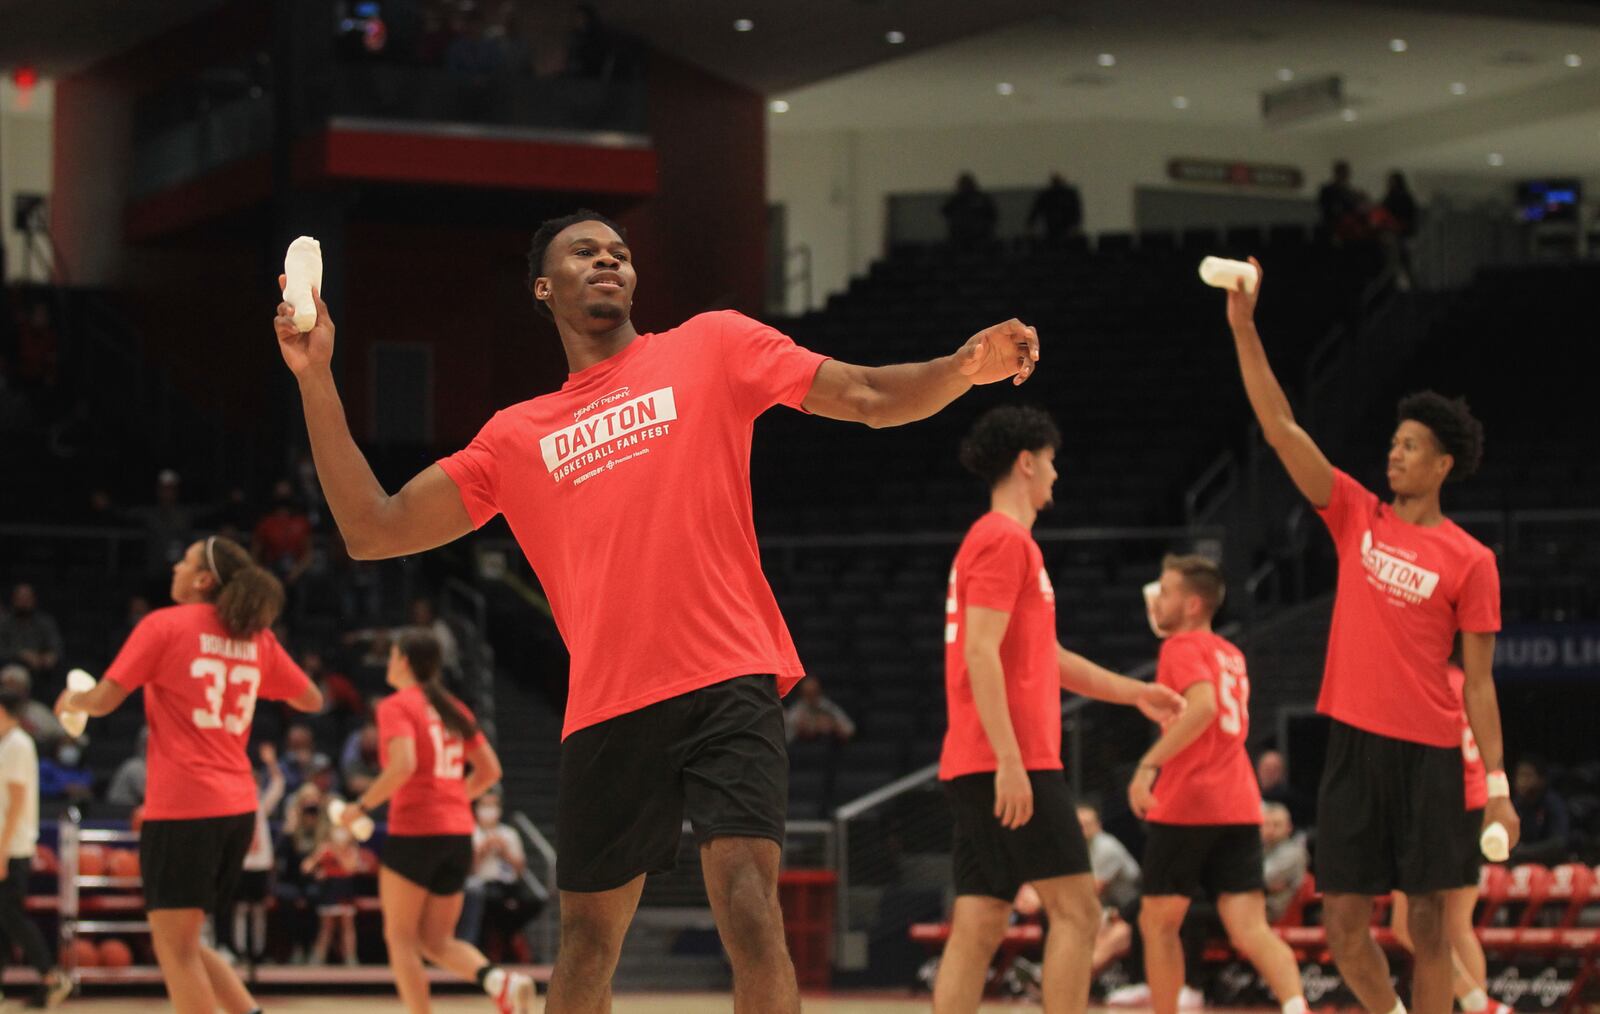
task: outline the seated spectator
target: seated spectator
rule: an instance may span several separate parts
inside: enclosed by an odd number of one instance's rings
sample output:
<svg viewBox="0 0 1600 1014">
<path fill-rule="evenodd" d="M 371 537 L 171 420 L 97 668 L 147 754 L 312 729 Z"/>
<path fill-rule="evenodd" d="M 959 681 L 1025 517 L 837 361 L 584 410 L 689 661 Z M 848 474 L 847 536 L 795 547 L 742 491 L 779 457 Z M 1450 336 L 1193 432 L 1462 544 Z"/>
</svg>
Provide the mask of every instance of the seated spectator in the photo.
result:
<svg viewBox="0 0 1600 1014">
<path fill-rule="evenodd" d="M 107 657 L 114 657 L 131 635 L 134 628 L 150 612 L 152 607 L 149 598 L 141 594 L 135 594 L 130 596 L 127 602 L 125 618 L 123 623 L 113 628 L 107 642 Z"/>
<path fill-rule="evenodd" d="M 315 743 L 330 750 L 342 747 L 352 724 L 367 715 L 367 701 L 348 677 L 329 668 L 321 651 L 307 650 L 302 653 L 301 665 L 308 677 L 317 685 L 323 696 L 323 705 L 320 710 L 307 716 L 306 724 L 311 725 Z"/>
<path fill-rule="evenodd" d="M 374 721 L 368 719 L 348 737 L 341 754 L 340 773 L 346 792 L 353 798 L 361 796 L 381 772 L 379 741 L 377 727 Z"/>
<path fill-rule="evenodd" d="M 107 801 L 113 804 L 133 807 L 144 803 L 146 789 L 146 761 L 148 738 L 148 726 L 140 729 L 135 754 L 126 759 L 115 772 L 107 792 Z"/>
<path fill-rule="evenodd" d="M 1283 918 L 1305 878 L 1309 867 L 1309 855 L 1303 838 L 1295 834 L 1292 817 L 1287 807 L 1280 803 L 1269 802 L 1262 804 L 1263 819 L 1261 830 L 1264 854 L 1264 875 L 1268 921 L 1275 924 Z"/>
<path fill-rule="evenodd" d="M 13 663 L 0 668 L 0 689 L 10 690 L 25 698 L 19 717 L 20 726 L 34 739 L 40 757 L 53 756 L 60 743 L 69 737 L 49 706 L 31 696 L 32 678 L 27 668 L 20 664 Z"/>
<path fill-rule="evenodd" d="M 441 665 L 447 674 L 460 673 L 460 649 L 454 633 L 448 624 L 438 613 L 432 598 L 418 597 L 412 601 L 409 611 L 409 620 L 411 625 L 428 630 L 439 641 L 441 652 Z"/>
<path fill-rule="evenodd" d="M 800 683 L 800 700 L 789 707 L 785 716 L 787 741 L 831 738 L 843 742 L 850 740 L 855 734 L 855 724 L 837 704 L 824 696 L 818 677 L 811 676 Z"/>
<path fill-rule="evenodd" d="M 544 902 L 525 881 L 526 855 L 516 830 L 502 822 L 502 805 L 499 793 L 491 791 L 476 802 L 475 813 L 477 824 L 473 833 L 474 865 L 470 882 L 479 887 L 482 894 L 481 918 L 509 945 L 525 925 L 543 909 Z"/>
<path fill-rule="evenodd" d="M 1104 830 L 1098 810 L 1093 805 L 1083 804 L 1077 808 L 1077 814 L 1089 852 L 1097 892 L 1106 906 L 1121 909 L 1139 898 L 1141 874 L 1140 866 L 1122 842 Z"/>
<path fill-rule="evenodd" d="M 958 179 L 956 190 L 943 204 L 941 212 L 946 221 L 950 243 L 957 246 L 975 246 L 993 240 L 998 216 L 997 208 L 991 196 L 979 189 L 973 173 L 963 173 Z"/>
<path fill-rule="evenodd" d="M 1548 786 L 1548 768 L 1543 758 L 1527 754 L 1518 763 L 1515 770 L 1514 805 L 1521 824 L 1521 839 L 1509 858 L 1512 864 L 1529 863 L 1558 864 L 1567 860 L 1570 850 L 1570 815 L 1565 801 Z"/>
<path fill-rule="evenodd" d="M 1288 781 L 1286 763 L 1282 752 L 1270 749 L 1263 752 L 1257 759 L 1257 777 L 1263 801 L 1282 804 L 1289 809 L 1292 820 L 1297 824 L 1311 824 L 1315 818 L 1312 804 Z"/>
<path fill-rule="evenodd" d="M 262 565 L 276 574 L 287 584 L 294 584 L 312 562 L 311 527 L 309 517 L 297 504 L 291 482 L 285 478 L 274 483 L 271 511 L 255 525 L 252 542 L 252 553 Z"/>
<path fill-rule="evenodd" d="M 326 755 L 317 751 L 312 727 L 304 723 L 296 723 L 289 728 L 280 762 L 288 791 L 295 793 L 317 773 L 331 771 L 331 763 Z"/>
<path fill-rule="evenodd" d="M 1082 203 L 1078 188 L 1067 183 L 1060 173 L 1053 173 L 1049 185 L 1035 197 L 1027 222 L 1029 229 L 1033 228 L 1036 222 L 1043 223 L 1046 241 L 1055 244 L 1062 242 L 1079 232 L 1082 226 Z"/>
<path fill-rule="evenodd" d="M 19 663 L 26 666 L 36 680 L 52 674 L 60 663 L 63 650 L 62 638 L 55 620 L 51 615 L 39 609 L 34 588 L 28 583 L 19 583 L 12 591 L 10 613 L 0 617 L 0 663 Z"/>
<path fill-rule="evenodd" d="M 158 474 L 155 504 L 132 508 L 128 513 L 146 529 L 146 572 L 153 579 L 167 579 L 170 575 L 170 569 L 184 554 L 192 541 L 191 536 L 194 526 L 194 518 L 190 509 L 181 504 L 181 479 L 177 472 L 167 468 Z"/>
<path fill-rule="evenodd" d="M 53 755 L 47 756 L 41 751 L 39 772 L 40 778 L 40 795 L 42 799 L 63 799 L 77 804 L 90 800 L 93 795 L 93 772 L 81 769 L 82 752 L 74 741 L 63 739 L 57 742 Z"/>
</svg>

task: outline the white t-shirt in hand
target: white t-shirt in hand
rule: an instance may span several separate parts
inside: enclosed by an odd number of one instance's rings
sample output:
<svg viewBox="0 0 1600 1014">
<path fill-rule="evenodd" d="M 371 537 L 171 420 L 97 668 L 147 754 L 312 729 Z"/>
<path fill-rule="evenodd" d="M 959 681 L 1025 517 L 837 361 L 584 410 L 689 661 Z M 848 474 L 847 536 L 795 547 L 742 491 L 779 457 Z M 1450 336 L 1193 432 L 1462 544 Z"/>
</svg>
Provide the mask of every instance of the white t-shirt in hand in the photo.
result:
<svg viewBox="0 0 1600 1014">
<path fill-rule="evenodd" d="M 8 850 L 8 858 L 33 858 L 38 838 L 38 774 L 39 768 L 36 748 L 30 736 L 18 725 L 0 739 L 0 821 L 13 817 L 6 810 L 9 805 L 9 785 L 21 784 L 24 788 L 21 813 L 16 815 L 13 833 Z"/>
</svg>

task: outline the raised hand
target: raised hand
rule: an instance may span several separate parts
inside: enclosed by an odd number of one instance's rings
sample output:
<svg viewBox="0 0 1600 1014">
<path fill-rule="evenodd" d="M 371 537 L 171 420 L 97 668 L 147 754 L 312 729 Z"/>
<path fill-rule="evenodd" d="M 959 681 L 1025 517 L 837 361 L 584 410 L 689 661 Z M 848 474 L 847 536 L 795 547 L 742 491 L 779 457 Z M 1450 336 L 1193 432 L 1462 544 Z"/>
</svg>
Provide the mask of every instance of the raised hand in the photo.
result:
<svg viewBox="0 0 1600 1014">
<path fill-rule="evenodd" d="M 312 294 L 317 310 L 317 321 L 311 331 L 301 334 L 294 322 L 294 306 L 286 301 L 280 302 L 274 321 L 274 328 L 285 363 L 297 377 L 315 369 L 328 367 L 333 353 L 335 326 L 318 289 L 313 287 Z M 279 274 L 280 292 L 286 284 L 286 276 Z"/>
<path fill-rule="evenodd" d="M 1011 378 L 1016 386 L 1025 382 L 1036 369 L 1040 355 L 1037 331 L 1014 318 L 1005 322 L 988 327 L 973 335 L 957 353 L 961 373 L 976 385 L 988 384 Z"/>
<path fill-rule="evenodd" d="M 1255 267 L 1257 274 L 1256 284 L 1252 291 L 1245 291 L 1242 278 L 1237 284 L 1235 288 L 1227 291 L 1227 316 L 1231 327 L 1236 330 L 1253 325 L 1255 309 L 1259 298 L 1264 278 L 1264 272 L 1258 260 L 1253 256 L 1247 259 L 1251 265 Z"/>
</svg>

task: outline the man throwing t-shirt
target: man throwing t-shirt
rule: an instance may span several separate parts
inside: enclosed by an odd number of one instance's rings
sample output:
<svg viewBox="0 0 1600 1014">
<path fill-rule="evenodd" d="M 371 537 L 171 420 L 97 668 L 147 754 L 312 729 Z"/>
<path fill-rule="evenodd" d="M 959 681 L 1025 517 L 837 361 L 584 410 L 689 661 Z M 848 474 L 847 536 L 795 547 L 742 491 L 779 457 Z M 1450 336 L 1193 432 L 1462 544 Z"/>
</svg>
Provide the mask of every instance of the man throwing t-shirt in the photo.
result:
<svg viewBox="0 0 1600 1014">
<path fill-rule="evenodd" d="M 562 935 L 546 1009 L 552 1014 L 609 1010 L 612 974 L 647 873 L 672 869 L 685 816 L 696 832 L 710 902 L 734 971 L 735 1010 L 744 1014 L 799 1011 L 795 974 L 786 952 L 776 886 L 786 813 L 787 767 L 781 696 L 803 676 L 792 641 L 760 568 L 748 476 L 753 420 L 778 403 L 835 419 L 892 427 L 933 415 L 975 384 L 1026 380 L 1039 360 L 1036 332 L 1014 320 L 982 330 L 951 356 L 920 364 L 867 368 L 832 361 L 735 312 L 707 313 L 667 332 L 640 335 L 629 320 L 637 276 L 621 228 L 586 210 L 539 227 L 530 250 L 530 291 L 540 311 L 555 321 L 572 372 L 561 389 L 498 412 L 466 449 L 427 468 L 393 496 L 386 494 L 350 435 L 329 367 L 335 329 L 319 294 L 317 325 L 305 335 L 295 329 L 289 304 L 280 304 L 275 324 L 281 352 L 300 386 L 315 462 L 328 502 L 353 557 L 382 558 L 419 552 L 450 542 L 503 513 L 551 602 L 572 662 L 558 795 Z"/>
<path fill-rule="evenodd" d="M 1023 884 L 1034 886 L 1049 920 L 1043 963 L 1042 997 L 1045 1014 L 1081 1013 L 1087 1006 L 1093 947 L 1101 916 L 1088 850 L 1061 764 L 1061 689 L 1136 707 L 1156 722 L 1169 720 L 1183 711 L 1183 699 L 1168 688 L 1119 676 L 1063 648 L 1057 639 L 1054 591 L 1032 528 L 1039 512 L 1051 503 L 1060 433 L 1048 414 L 1034 408 L 994 408 L 981 417 L 960 447 L 961 462 L 990 488 L 990 510 L 971 526 L 959 549 L 950 576 L 946 618 L 946 682 L 948 725 L 939 770 L 955 820 L 953 858 L 956 895 L 951 930 L 934 988 L 934 1014 L 968 1014 L 978 1009 L 990 960 L 1003 939 L 1014 898 Z"/>
<path fill-rule="evenodd" d="M 1339 561 L 1336 597 L 1319 710 L 1333 719 L 1320 794 L 1316 867 L 1329 943 L 1341 974 L 1367 1010 L 1376 1014 L 1405 1011 L 1392 987 L 1386 959 L 1369 932 L 1375 897 L 1400 889 L 1410 898 L 1409 929 L 1414 946 L 1413 1005 L 1418 1014 L 1448 1014 L 1452 1000 L 1452 963 L 1445 927 L 1444 893 L 1456 887 L 1472 843 L 1459 832 L 1465 806 L 1459 716 L 1463 705 L 1488 772 L 1489 794 L 1483 822 L 1503 824 L 1514 845 L 1520 830 L 1504 772 L 1501 726 L 1492 672 L 1495 637 L 1500 625 L 1498 573 L 1493 553 L 1441 514 L 1440 489 L 1447 479 L 1465 479 L 1476 470 L 1482 455 L 1482 428 L 1464 404 L 1427 391 L 1401 400 L 1386 473 L 1394 500 L 1387 504 L 1331 464 L 1296 420 L 1267 360 L 1253 317 L 1261 285 L 1252 292 L 1229 291 L 1227 311 L 1248 398 L 1267 439 L 1297 487 L 1319 512 L 1335 542 Z M 1446 675 L 1453 642 L 1460 631 L 1466 684 L 1458 695 Z"/>
<path fill-rule="evenodd" d="M 1292 951 L 1269 927 L 1266 914 L 1261 796 L 1245 745 L 1249 731 L 1249 676 L 1240 649 L 1212 630 L 1212 618 L 1224 599 L 1225 586 L 1219 567 L 1205 556 L 1168 556 L 1163 562 L 1158 591 L 1149 615 L 1164 638 L 1157 665 L 1157 682 L 1183 695 L 1189 705 L 1142 757 L 1129 787 L 1130 809 L 1148 822 L 1144 860 L 1144 894 L 1139 915 L 1147 981 L 1155 1014 L 1177 1014 L 1186 970 L 1180 931 L 1193 895 L 1202 888 L 1211 897 L 1232 944 L 1261 974 L 1287 1014 L 1307 1014 L 1299 974 Z"/>
</svg>

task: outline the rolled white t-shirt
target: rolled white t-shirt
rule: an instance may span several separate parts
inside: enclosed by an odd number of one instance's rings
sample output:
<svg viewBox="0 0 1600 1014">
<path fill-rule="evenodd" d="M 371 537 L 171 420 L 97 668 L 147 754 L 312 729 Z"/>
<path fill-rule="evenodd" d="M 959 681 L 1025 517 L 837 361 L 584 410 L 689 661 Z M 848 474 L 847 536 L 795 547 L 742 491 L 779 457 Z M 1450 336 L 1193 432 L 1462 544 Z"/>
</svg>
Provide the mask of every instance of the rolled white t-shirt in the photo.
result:
<svg viewBox="0 0 1600 1014">
<path fill-rule="evenodd" d="M 21 813 L 17 815 L 12 837 L 8 845 L 8 858 L 32 858 L 36 851 L 39 827 L 39 769 L 37 752 L 33 740 L 19 725 L 0 739 L 0 787 L 20 783 L 24 787 Z M 6 811 L 10 792 L 0 791 L 0 820 L 11 817 Z"/>
</svg>

